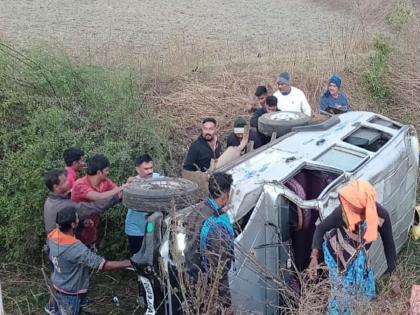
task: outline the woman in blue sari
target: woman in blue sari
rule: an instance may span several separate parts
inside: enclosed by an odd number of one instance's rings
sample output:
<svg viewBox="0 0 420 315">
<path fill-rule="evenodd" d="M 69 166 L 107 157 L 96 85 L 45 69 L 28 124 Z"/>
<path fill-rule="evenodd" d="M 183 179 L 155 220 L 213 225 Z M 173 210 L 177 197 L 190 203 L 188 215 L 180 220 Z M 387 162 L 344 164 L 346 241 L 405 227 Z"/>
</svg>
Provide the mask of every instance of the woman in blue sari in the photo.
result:
<svg viewBox="0 0 420 315">
<path fill-rule="evenodd" d="M 374 275 L 369 263 L 369 257 L 368 253 L 372 242 L 376 240 L 379 232 L 382 239 L 389 272 L 392 273 L 396 267 L 396 251 L 392 233 L 392 228 L 389 214 L 381 205 L 376 202 L 376 191 L 368 181 L 362 180 L 353 180 L 339 191 L 340 206 L 316 227 L 313 240 L 311 256 L 311 262 L 309 268 L 313 278 L 322 248 L 324 261 L 328 268 L 330 285 L 330 294 L 327 313 L 332 315 L 345 314 L 351 314 L 354 306 L 365 305 L 376 297 L 376 293 Z M 398 293 L 399 284 L 394 284 L 394 290 Z M 394 276 L 393 281 L 398 282 Z"/>
</svg>

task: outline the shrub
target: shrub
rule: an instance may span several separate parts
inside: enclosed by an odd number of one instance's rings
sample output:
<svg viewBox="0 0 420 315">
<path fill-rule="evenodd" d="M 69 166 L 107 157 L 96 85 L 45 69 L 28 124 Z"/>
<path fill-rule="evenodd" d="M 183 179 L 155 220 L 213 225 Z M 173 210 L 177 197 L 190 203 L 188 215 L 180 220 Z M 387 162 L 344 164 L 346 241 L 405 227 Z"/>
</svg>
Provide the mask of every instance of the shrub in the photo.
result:
<svg viewBox="0 0 420 315">
<path fill-rule="evenodd" d="M 111 159 L 111 178 L 118 183 L 123 183 L 129 175 L 133 174 L 133 159 L 136 154 L 147 151 L 154 157 L 158 167 L 165 167 L 168 154 L 167 130 L 156 124 L 152 108 L 145 103 L 136 83 L 136 74 L 130 70 L 115 70 L 91 65 L 76 65 L 65 57 L 53 55 L 43 51 L 31 51 L 27 56 L 5 45 L 0 43 L 0 98 L 2 129 L 1 127 L 0 168 L 1 179 L 0 192 L 0 256 L 3 261 L 34 261 L 40 254 L 40 250 L 45 238 L 42 216 L 46 192 L 42 178 L 46 170 L 57 167 L 63 167 L 62 151 L 69 146 L 77 146 L 83 148 L 88 155 L 103 153 Z M 113 250 L 113 256 L 120 256 L 125 241 L 123 219 L 126 213 L 121 207 L 107 211 L 106 247 Z"/>
<path fill-rule="evenodd" d="M 364 82 L 366 86 L 372 97 L 380 101 L 388 101 L 391 95 L 391 93 L 386 81 L 386 77 L 388 69 L 388 65 L 389 57 L 391 50 L 390 40 L 386 37 L 382 35 L 379 35 L 374 38 L 373 46 L 373 50 L 369 58 L 369 67 L 364 77 Z"/>
</svg>

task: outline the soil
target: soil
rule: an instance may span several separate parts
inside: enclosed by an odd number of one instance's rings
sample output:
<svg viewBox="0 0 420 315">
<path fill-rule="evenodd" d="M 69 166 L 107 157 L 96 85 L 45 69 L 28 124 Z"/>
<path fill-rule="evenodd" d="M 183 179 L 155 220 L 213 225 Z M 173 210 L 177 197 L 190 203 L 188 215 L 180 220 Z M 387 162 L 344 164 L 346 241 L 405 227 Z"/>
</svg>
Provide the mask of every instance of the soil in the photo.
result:
<svg viewBox="0 0 420 315">
<path fill-rule="evenodd" d="M 95 53 L 102 49 L 129 48 L 133 53 L 141 54 L 150 48 L 167 49 L 174 45 L 228 48 L 236 47 L 249 50 L 257 53 L 269 49 L 285 51 L 289 49 L 302 48 L 316 49 L 328 44 L 331 32 L 337 23 L 352 18 L 347 13 L 346 17 L 343 12 L 335 11 L 323 4 L 308 0 L 270 0 L 262 1 L 236 0 L 171 0 L 167 1 L 155 0 L 121 0 L 117 1 L 103 0 L 0 0 L 0 36 L 15 43 L 26 46 L 43 42 L 77 52 L 88 50 Z"/>
</svg>

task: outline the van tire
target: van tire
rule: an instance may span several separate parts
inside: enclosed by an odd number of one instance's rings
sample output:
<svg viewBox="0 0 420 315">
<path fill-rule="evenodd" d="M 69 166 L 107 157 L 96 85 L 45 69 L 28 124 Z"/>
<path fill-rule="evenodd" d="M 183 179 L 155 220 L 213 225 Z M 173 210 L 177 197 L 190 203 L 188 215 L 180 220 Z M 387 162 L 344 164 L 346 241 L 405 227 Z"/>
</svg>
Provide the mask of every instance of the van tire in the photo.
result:
<svg viewBox="0 0 420 315">
<path fill-rule="evenodd" d="M 302 126 L 308 124 L 311 119 L 312 118 L 300 112 L 278 111 L 279 112 L 267 113 L 258 118 L 258 131 L 262 133 L 267 136 L 271 136 L 275 131 L 278 137 L 279 137 L 291 131 L 293 127 Z"/>
<path fill-rule="evenodd" d="M 168 212 L 174 208 L 179 210 L 198 202 L 199 189 L 197 184 L 189 180 L 182 178 L 177 178 L 163 177 L 158 179 L 136 180 L 129 184 L 123 191 L 123 197 L 122 202 L 127 208 L 138 211 L 147 212 L 157 212 L 155 211 Z"/>
</svg>

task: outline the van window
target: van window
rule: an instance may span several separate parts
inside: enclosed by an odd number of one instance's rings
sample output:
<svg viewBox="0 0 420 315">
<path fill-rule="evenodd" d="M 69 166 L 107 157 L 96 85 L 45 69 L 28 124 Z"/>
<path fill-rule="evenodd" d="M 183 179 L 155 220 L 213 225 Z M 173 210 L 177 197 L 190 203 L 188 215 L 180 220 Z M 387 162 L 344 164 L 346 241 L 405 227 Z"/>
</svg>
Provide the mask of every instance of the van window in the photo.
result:
<svg viewBox="0 0 420 315">
<path fill-rule="evenodd" d="M 284 184 L 288 188 L 292 191 L 299 197 L 303 200 L 310 200 L 317 199 L 321 194 L 324 190 L 328 186 L 336 179 L 342 174 L 320 169 L 315 169 L 312 167 L 303 166 L 296 175 L 288 179 Z"/>
<path fill-rule="evenodd" d="M 343 141 L 367 150 L 372 152 L 376 152 L 383 146 L 391 139 L 391 135 L 373 128 L 361 127 L 354 132 L 343 140 Z"/>
<path fill-rule="evenodd" d="M 376 124 L 390 128 L 395 129 L 397 130 L 401 128 L 401 126 L 396 124 L 391 121 L 390 121 L 376 116 L 369 120 L 370 123 Z"/>
<path fill-rule="evenodd" d="M 314 160 L 320 163 L 350 172 L 355 170 L 359 166 L 367 159 L 367 154 L 361 152 L 357 152 L 344 148 L 337 146 L 333 146 L 316 158 Z"/>
</svg>

